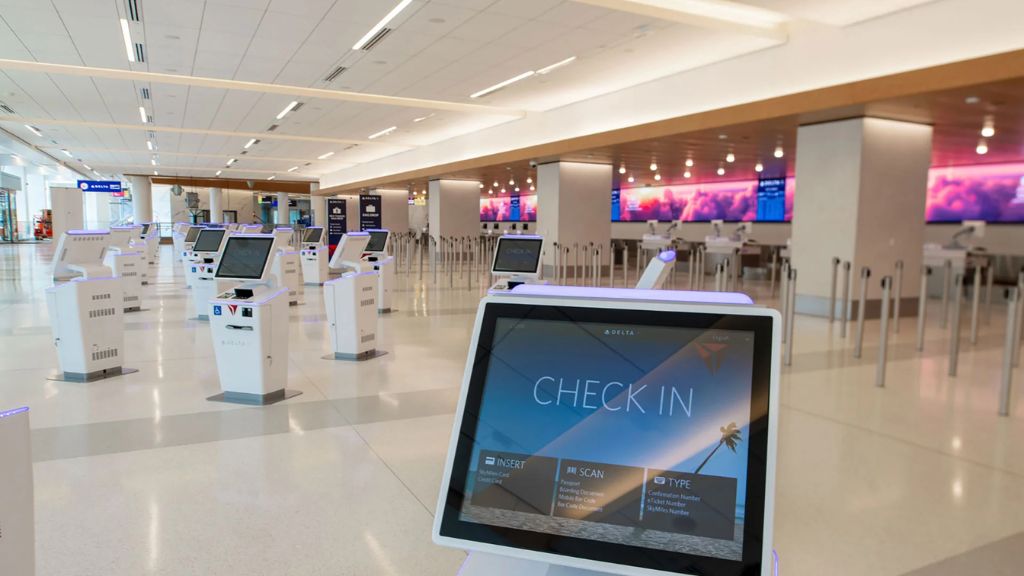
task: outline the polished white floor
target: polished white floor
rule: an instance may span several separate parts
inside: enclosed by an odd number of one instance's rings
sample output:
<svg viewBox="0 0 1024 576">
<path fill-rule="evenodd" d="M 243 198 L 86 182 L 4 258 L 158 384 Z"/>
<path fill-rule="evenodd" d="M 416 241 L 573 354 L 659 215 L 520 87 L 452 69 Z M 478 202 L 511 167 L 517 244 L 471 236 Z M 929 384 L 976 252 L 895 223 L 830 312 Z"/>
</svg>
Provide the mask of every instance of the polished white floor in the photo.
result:
<svg viewBox="0 0 1024 576">
<path fill-rule="evenodd" d="M 40 575 L 292 575 L 455 575 L 465 555 L 432 545 L 429 530 L 479 288 L 436 286 L 401 274 L 393 314 L 380 318 L 381 347 L 388 355 L 362 364 L 322 360 L 329 350 L 320 289 L 309 286 L 291 314 L 289 386 L 304 394 L 272 408 L 249 408 L 205 401 L 219 391 L 207 324 L 189 319 L 188 294 L 165 246 L 155 283 L 145 289 L 144 312 L 127 315 L 126 365 L 140 372 L 87 385 L 46 381 L 56 364 L 42 291 L 50 282 L 50 245 L 0 246 L 0 408 L 30 405 L 33 429 L 39 571 Z M 958 377 L 946 376 L 948 340 L 933 311 L 924 354 L 914 350 L 914 320 L 905 320 L 892 345 L 887 388 L 873 387 L 879 324 L 868 322 L 863 360 L 851 357 L 852 338 L 839 339 L 837 323 L 798 317 L 793 365 L 783 376 L 776 542 L 785 576 L 1020 574 L 1024 561 L 1024 369 L 1016 370 L 1017 388 L 1012 417 L 996 416 L 1005 312 L 999 305 L 975 347 L 964 342 Z M 767 293 L 764 285 L 748 285 L 755 297 Z"/>
</svg>

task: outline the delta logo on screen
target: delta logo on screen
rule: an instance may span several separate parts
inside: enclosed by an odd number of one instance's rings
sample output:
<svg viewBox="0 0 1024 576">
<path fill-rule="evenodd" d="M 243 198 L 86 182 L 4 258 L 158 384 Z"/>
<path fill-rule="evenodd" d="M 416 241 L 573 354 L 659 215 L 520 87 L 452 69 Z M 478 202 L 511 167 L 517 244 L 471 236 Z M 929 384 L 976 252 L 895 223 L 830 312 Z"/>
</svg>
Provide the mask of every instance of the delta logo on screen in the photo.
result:
<svg viewBox="0 0 1024 576">
<path fill-rule="evenodd" d="M 715 342 L 708 342 L 706 343 L 696 343 L 695 347 L 699 356 L 700 356 L 711 375 L 715 375 L 721 369 L 723 362 L 723 358 L 729 345 L 725 343 Z"/>
</svg>

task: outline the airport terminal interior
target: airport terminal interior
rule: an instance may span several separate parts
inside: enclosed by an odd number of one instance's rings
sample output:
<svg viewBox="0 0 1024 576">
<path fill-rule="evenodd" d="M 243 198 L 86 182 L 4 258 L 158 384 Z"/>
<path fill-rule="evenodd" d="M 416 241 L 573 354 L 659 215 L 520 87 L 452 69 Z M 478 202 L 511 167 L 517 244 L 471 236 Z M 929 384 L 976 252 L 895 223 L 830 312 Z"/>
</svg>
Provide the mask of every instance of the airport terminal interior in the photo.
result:
<svg viewBox="0 0 1024 576">
<path fill-rule="evenodd" d="M 7 576 L 215 575 L 462 576 L 1010 576 L 1024 573 L 1024 4 L 1008 0 L 0 0 L 0 574 Z"/>
</svg>

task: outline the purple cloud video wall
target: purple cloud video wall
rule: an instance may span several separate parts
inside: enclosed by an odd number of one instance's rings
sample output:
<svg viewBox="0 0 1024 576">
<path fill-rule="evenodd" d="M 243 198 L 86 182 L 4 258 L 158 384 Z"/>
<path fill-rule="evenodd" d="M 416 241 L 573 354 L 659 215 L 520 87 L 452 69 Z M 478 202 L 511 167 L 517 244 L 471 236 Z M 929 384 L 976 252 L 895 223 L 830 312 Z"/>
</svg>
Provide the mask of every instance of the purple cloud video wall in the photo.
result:
<svg viewBox="0 0 1024 576">
<path fill-rule="evenodd" d="M 654 220 L 665 221 L 708 221 L 718 219 L 730 221 L 791 221 L 792 215 L 795 178 L 771 178 L 749 180 L 622 189 L 612 196 L 612 220 L 625 222 Z"/>
<path fill-rule="evenodd" d="M 969 219 L 984 220 L 991 222 L 1024 222 L 1024 163 L 962 166 L 946 168 L 932 168 L 929 172 L 928 194 L 926 208 L 926 221 L 931 222 L 958 222 Z"/>
</svg>

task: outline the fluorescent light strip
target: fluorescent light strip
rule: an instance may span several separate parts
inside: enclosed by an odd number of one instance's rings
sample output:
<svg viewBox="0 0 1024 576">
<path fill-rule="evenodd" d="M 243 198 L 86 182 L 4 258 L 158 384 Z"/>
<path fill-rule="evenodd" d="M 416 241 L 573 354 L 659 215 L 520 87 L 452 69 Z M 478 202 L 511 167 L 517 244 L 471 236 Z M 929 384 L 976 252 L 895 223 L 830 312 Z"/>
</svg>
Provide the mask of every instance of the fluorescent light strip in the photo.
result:
<svg viewBox="0 0 1024 576">
<path fill-rule="evenodd" d="M 371 140 L 387 135 L 397 130 L 397 126 L 392 126 L 388 128 L 380 131 L 369 136 L 368 135 L 368 139 Z"/>
<path fill-rule="evenodd" d="M 151 165 L 157 165 L 157 161 L 156 158 L 151 158 Z"/>
<path fill-rule="evenodd" d="M 293 172 L 297 170 L 298 170 L 299 167 L 297 166 L 293 166 L 286 171 L 289 172 Z"/>
<path fill-rule="evenodd" d="M 273 180 L 277 177 L 274 175 L 271 176 L 267 178 L 268 182 L 270 180 Z"/>
<path fill-rule="evenodd" d="M 88 165 L 83 163 L 82 166 L 87 170 L 92 170 L 92 168 Z"/>
<path fill-rule="evenodd" d="M 134 47 L 130 34 L 129 24 L 127 20 L 121 17 L 120 24 L 122 33 L 129 62 L 136 62 Z"/>
<path fill-rule="evenodd" d="M 148 116 L 145 107 L 141 106 L 139 108 L 140 118 L 143 124 L 148 123 Z"/>
<path fill-rule="evenodd" d="M 576 60 L 577 56 L 573 56 L 540 69 L 535 73 L 542 75 L 547 74 L 561 67 L 569 64 Z"/>
<path fill-rule="evenodd" d="M 332 151 L 321 155 L 316 158 L 319 160 L 324 160 L 334 155 L 336 153 Z"/>
<path fill-rule="evenodd" d="M 154 151 L 154 146 L 152 142 L 153 141 L 147 140 L 147 142 L 146 142 L 148 150 L 152 151 L 153 149 Z"/>
<path fill-rule="evenodd" d="M 67 156 L 69 157 L 73 157 L 73 155 L 66 149 L 61 149 L 61 152 Z"/>
<path fill-rule="evenodd" d="M 227 161 L 226 166 L 230 166 L 238 160 L 236 158 L 232 157 Z"/>
<path fill-rule="evenodd" d="M 470 98 L 479 98 L 501 89 L 521 80 L 525 79 L 534 75 L 535 71 L 531 70 L 521 74 L 470 95 Z"/>
<path fill-rule="evenodd" d="M 217 170 L 215 174 L 215 176 L 220 176 L 222 174 L 222 170 Z"/>
<path fill-rule="evenodd" d="M 298 105 L 298 101 L 291 101 L 275 118 L 279 120 L 289 113 L 292 109 Z"/>
<path fill-rule="evenodd" d="M 35 127 L 31 125 L 27 124 L 23 125 L 37 136 L 42 137 L 42 133 Z"/>
<path fill-rule="evenodd" d="M 359 40 L 352 47 L 353 50 L 360 50 L 382 29 L 404 9 L 411 4 L 412 0 L 401 0 L 401 2 L 386 15 Z"/>
<path fill-rule="evenodd" d="M 256 138 L 252 138 L 245 144 L 243 148 L 247 149 L 254 145 L 257 141 L 257 139 Z"/>
</svg>

